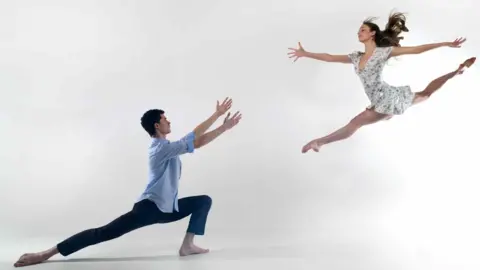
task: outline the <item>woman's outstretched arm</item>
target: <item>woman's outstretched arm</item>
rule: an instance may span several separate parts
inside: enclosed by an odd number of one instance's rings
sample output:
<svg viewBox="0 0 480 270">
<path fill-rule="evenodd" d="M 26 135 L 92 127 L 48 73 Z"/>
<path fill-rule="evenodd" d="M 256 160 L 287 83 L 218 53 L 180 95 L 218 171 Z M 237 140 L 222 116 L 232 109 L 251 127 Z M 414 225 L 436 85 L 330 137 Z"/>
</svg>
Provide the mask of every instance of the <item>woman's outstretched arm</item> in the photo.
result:
<svg viewBox="0 0 480 270">
<path fill-rule="evenodd" d="M 300 42 L 298 44 L 298 48 L 289 48 L 290 52 L 287 54 L 289 54 L 289 58 L 294 58 L 294 62 L 298 60 L 299 58 L 304 57 L 310 58 L 326 62 L 347 63 L 351 63 L 351 59 L 346 55 L 334 55 L 326 53 L 316 53 L 305 51 Z"/>
<path fill-rule="evenodd" d="M 443 47 L 447 47 L 458 48 L 467 40 L 464 38 L 459 38 L 452 42 L 446 42 L 427 44 L 417 46 L 403 47 L 394 47 L 393 46 L 392 51 L 390 56 L 394 57 L 396 56 L 412 54 L 419 54 L 435 49 Z"/>
</svg>

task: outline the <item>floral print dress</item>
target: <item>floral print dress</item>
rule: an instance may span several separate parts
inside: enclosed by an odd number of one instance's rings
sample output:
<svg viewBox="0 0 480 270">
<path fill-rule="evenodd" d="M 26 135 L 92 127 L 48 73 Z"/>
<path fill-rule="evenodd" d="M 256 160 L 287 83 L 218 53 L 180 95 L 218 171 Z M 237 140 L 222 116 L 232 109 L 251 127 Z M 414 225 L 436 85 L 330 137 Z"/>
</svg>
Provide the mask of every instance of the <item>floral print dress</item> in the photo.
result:
<svg viewBox="0 0 480 270">
<path fill-rule="evenodd" d="M 354 67 L 356 73 L 359 77 L 363 85 L 365 91 L 371 103 L 367 108 L 383 114 L 394 115 L 398 115 L 402 114 L 412 105 L 414 94 L 411 90 L 410 86 L 392 86 L 383 81 L 382 76 L 383 69 L 390 56 L 393 47 L 377 47 L 365 64 L 363 69 L 360 69 L 359 65 L 363 52 L 356 51 L 348 55 Z"/>
</svg>

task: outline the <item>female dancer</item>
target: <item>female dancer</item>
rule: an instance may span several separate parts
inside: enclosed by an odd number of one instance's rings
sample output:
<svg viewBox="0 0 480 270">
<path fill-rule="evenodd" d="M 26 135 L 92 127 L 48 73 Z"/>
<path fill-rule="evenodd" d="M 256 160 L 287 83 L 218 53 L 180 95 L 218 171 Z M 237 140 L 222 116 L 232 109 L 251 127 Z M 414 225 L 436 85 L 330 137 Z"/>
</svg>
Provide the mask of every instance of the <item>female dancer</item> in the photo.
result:
<svg viewBox="0 0 480 270">
<path fill-rule="evenodd" d="M 294 62 L 302 57 L 306 57 L 328 62 L 349 63 L 353 64 L 355 72 L 359 77 L 366 93 L 371 103 L 365 110 L 351 120 L 347 125 L 328 135 L 311 141 L 303 147 L 302 154 L 310 150 L 319 151 L 320 147 L 326 144 L 345 139 L 353 135 L 357 130 L 363 126 L 375 123 L 381 120 L 387 120 L 396 115 L 401 115 L 411 106 L 426 100 L 449 80 L 455 76 L 463 73 L 464 69 L 469 67 L 476 61 L 475 57 L 466 60 L 455 70 L 434 80 L 421 92 L 412 92 L 410 86 L 391 86 L 382 80 L 382 71 L 387 60 L 391 57 L 410 54 L 417 54 L 441 47 L 459 48 L 467 40 L 462 38 L 453 41 L 410 47 L 400 47 L 400 40 L 404 39 L 398 35 L 409 31 L 405 24 L 406 20 L 404 14 L 400 13 L 391 14 L 384 30 L 380 30 L 379 26 L 370 19 L 364 21 L 358 32 L 358 39 L 365 45 L 365 52 L 357 51 L 347 55 L 332 55 L 324 53 L 313 53 L 305 51 L 299 42 L 298 49 L 290 48 L 290 58 L 294 58 Z"/>
</svg>

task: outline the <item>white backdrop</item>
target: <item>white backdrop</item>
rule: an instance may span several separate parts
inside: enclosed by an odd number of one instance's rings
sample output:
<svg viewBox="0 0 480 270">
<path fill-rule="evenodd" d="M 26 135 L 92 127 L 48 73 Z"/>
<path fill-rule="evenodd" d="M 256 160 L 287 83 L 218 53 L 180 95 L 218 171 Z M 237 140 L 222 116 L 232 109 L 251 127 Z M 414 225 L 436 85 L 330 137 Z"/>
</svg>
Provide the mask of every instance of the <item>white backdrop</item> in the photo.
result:
<svg viewBox="0 0 480 270">
<path fill-rule="evenodd" d="M 286 50 L 301 41 L 306 50 L 339 54 L 363 49 L 356 39 L 356 31 L 365 17 L 379 16 L 378 24 L 383 27 L 392 8 L 408 12 L 408 28 L 404 46 L 452 40 L 461 35 L 468 39 L 462 50 L 445 48 L 419 55 L 392 59 L 385 70 L 385 79 L 393 84 L 409 84 L 417 91 L 422 90 L 431 80 L 452 70 L 469 57 L 478 55 L 480 42 L 476 12 L 480 7 L 474 0 L 445 1 L 370 1 L 366 2 L 301 0 L 295 1 L 65 1 L 2 1 L 0 7 L 0 121 L 0 210 L 0 251 L 9 262 L 25 251 L 46 248 L 80 230 L 102 225 L 130 209 L 147 182 L 147 150 L 150 139 L 140 125 L 140 116 L 150 108 L 165 109 L 173 129 L 170 139 L 179 138 L 213 113 L 216 100 L 228 96 L 234 99 L 234 110 L 241 110 L 244 116 L 240 125 L 195 154 L 183 157 L 184 166 L 180 195 L 210 194 L 214 201 L 203 245 L 232 246 L 241 238 L 246 245 L 257 246 L 269 243 L 345 243 L 370 247 L 379 256 L 372 260 L 397 261 L 410 265 L 473 266 L 480 238 L 477 155 L 480 149 L 478 125 L 478 66 L 449 82 L 427 103 L 410 109 L 405 115 L 363 129 L 348 140 L 324 147 L 320 153 L 300 154 L 301 147 L 307 142 L 343 125 L 369 104 L 352 66 L 303 59 L 292 65 Z M 139 245 L 163 246 L 168 242 L 177 245 L 188 223 L 186 219 L 180 223 L 146 228 L 119 239 L 117 243 L 140 241 Z M 36 247 L 34 243 L 40 238 L 49 240 Z M 94 247 L 95 255 L 105 250 Z"/>
</svg>

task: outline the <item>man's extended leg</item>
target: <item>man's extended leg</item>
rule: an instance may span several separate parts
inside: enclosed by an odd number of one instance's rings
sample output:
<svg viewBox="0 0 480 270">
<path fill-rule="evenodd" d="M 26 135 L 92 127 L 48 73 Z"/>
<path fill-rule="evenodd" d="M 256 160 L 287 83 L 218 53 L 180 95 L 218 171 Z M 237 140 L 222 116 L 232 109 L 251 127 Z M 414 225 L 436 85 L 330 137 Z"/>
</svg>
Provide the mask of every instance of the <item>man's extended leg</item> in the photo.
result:
<svg viewBox="0 0 480 270">
<path fill-rule="evenodd" d="M 64 256 L 67 256 L 86 247 L 117 238 L 136 229 L 149 225 L 157 223 L 159 210 L 154 203 L 144 200 L 134 205 L 133 209 L 129 212 L 119 217 L 108 224 L 99 228 L 89 229 L 76 234 L 63 241 L 53 248 L 42 252 L 25 254 L 13 265 L 16 267 L 31 265 L 40 263 L 59 253 Z"/>
<path fill-rule="evenodd" d="M 212 199 L 206 195 L 201 195 L 199 196 L 195 196 L 183 198 L 178 200 L 178 204 L 179 212 L 167 213 L 163 213 L 161 214 L 159 223 L 167 223 L 177 221 L 186 217 L 191 214 L 189 223 L 186 234 L 179 252 L 180 256 L 185 256 L 189 255 L 206 253 L 210 250 L 197 247 L 193 242 L 194 235 L 204 235 L 208 214 L 212 204 Z"/>
</svg>

